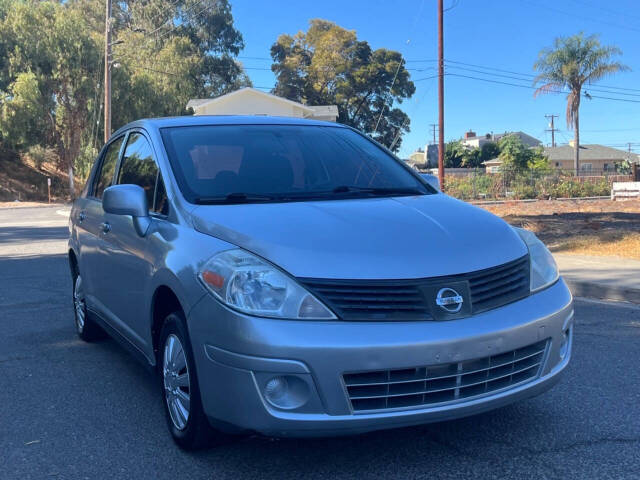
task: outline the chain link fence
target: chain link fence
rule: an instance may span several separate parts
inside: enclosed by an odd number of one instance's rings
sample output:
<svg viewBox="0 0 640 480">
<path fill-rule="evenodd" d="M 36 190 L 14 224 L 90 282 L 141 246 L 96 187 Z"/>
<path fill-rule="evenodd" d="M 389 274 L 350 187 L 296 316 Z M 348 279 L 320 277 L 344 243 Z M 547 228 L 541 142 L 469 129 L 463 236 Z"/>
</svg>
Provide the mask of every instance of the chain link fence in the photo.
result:
<svg viewBox="0 0 640 480">
<path fill-rule="evenodd" d="M 580 171 L 578 176 L 575 171 L 563 170 L 511 169 L 497 172 L 487 172 L 482 168 L 475 169 L 453 169 L 445 172 L 445 178 L 446 194 L 465 200 L 541 199 L 606 196 L 610 195 L 612 182 L 633 181 L 632 175 L 622 175 L 614 171 Z"/>
</svg>

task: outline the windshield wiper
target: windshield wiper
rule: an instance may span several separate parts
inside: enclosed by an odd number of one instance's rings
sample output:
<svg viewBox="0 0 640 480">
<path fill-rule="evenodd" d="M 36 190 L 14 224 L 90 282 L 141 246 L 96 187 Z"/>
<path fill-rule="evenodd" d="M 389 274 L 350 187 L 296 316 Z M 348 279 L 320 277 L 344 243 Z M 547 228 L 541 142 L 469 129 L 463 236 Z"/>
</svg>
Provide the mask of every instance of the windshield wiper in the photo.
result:
<svg viewBox="0 0 640 480">
<path fill-rule="evenodd" d="M 206 197 L 196 197 L 195 202 L 199 204 L 229 204 L 240 203 L 263 202 L 278 200 L 280 198 L 275 196 L 240 192 L 233 192 L 224 196 Z"/>
<path fill-rule="evenodd" d="M 335 187 L 332 191 L 332 193 L 368 193 L 376 195 L 423 195 L 427 193 L 416 188 L 406 187 L 363 187 L 342 185 Z"/>
</svg>

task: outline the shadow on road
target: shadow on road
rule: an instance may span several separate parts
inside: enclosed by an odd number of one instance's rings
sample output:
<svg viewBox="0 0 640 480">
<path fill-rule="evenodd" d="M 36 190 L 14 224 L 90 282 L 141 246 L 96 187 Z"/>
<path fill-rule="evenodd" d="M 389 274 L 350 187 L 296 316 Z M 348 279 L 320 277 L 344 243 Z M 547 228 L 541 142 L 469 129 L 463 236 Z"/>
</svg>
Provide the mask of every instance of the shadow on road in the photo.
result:
<svg viewBox="0 0 640 480">
<path fill-rule="evenodd" d="M 69 236 L 69 232 L 68 227 L 63 226 L 61 227 L 0 227 L 0 243 L 37 241 L 56 240 L 66 240 Z"/>
</svg>

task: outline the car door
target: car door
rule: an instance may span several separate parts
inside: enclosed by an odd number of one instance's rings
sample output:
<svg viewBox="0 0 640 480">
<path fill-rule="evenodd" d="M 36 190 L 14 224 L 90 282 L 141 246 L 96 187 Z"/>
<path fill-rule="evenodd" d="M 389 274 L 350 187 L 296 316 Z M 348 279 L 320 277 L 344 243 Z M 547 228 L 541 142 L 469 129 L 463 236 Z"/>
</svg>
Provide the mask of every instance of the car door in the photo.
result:
<svg viewBox="0 0 640 480">
<path fill-rule="evenodd" d="M 155 252 L 159 251 L 157 243 L 159 238 L 153 235 L 153 224 L 148 234 L 142 237 L 137 234 L 131 216 L 105 213 L 105 222 L 108 232 L 103 235 L 100 255 L 104 258 L 101 262 L 103 272 L 101 290 L 119 330 L 143 351 L 147 348 L 149 326 L 147 287 L 153 273 Z M 145 190 L 153 223 L 161 220 L 166 217 L 167 200 L 163 182 L 153 152 L 151 144 L 142 131 L 131 131 L 128 135 L 116 176 L 116 184 L 137 184 Z"/>
<path fill-rule="evenodd" d="M 100 290 L 100 279 L 102 272 L 99 258 L 100 246 L 103 234 L 104 212 L 102 208 L 102 194 L 107 187 L 111 186 L 114 180 L 117 165 L 124 142 L 124 135 L 112 139 L 103 150 L 91 182 L 88 186 L 86 196 L 78 201 L 78 207 L 74 209 L 76 230 L 78 237 L 79 253 L 79 265 L 84 285 L 88 307 L 94 311 L 103 314 L 103 296 Z"/>
</svg>

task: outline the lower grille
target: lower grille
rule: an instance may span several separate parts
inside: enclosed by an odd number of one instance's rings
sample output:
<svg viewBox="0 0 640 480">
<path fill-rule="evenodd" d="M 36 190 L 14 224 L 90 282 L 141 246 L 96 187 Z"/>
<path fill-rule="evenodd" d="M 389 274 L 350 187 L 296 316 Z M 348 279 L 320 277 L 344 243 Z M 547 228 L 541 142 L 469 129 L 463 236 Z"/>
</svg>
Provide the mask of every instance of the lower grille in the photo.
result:
<svg viewBox="0 0 640 480">
<path fill-rule="evenodd" d="M 468 399 L 484 395 L 517 385 L 537 378 L 542 368 L 547 344 L 546 340 L 522 348 L 497 355 L 462 362 L 404 369 L 373 371 L 343 374 L 343 379 L 353 411 L 357 412 L 436 405 Z"/>
</svg>

